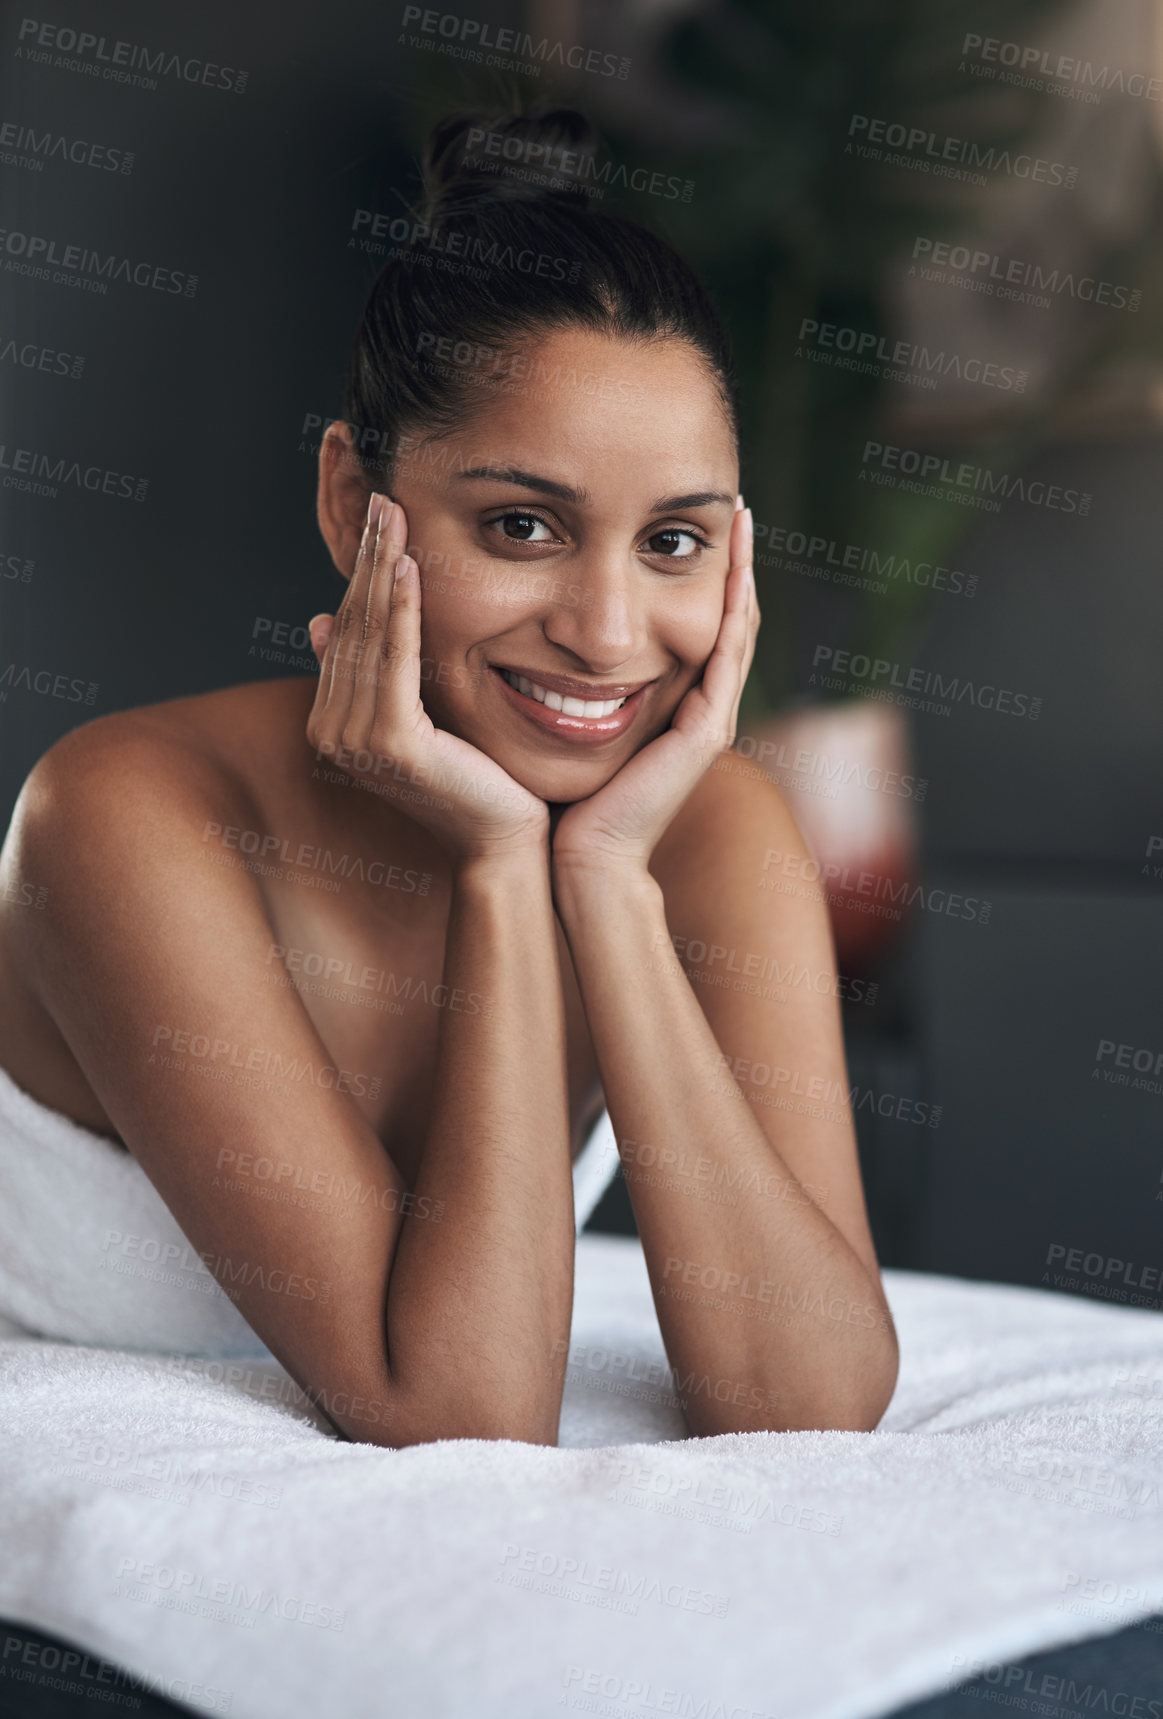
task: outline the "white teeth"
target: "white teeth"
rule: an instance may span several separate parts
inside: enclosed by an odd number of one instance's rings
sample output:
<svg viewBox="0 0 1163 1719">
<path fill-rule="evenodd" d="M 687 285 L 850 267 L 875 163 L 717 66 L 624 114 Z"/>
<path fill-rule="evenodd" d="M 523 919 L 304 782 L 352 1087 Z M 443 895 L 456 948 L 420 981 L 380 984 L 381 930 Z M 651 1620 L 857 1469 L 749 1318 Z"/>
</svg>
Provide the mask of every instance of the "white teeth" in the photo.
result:
<svg viewBox="0 0 1163 1719">
<path fill-rule="evenodd" d="M 590 719 L 602 718 L 612 714 L 626 702 L 625 698 L 597 701 L 563 696 L 531 682 L 528 678 L 507 670 L 501 670 L 504 678 L 524 694 L 563 714 Z"/>
</svg>

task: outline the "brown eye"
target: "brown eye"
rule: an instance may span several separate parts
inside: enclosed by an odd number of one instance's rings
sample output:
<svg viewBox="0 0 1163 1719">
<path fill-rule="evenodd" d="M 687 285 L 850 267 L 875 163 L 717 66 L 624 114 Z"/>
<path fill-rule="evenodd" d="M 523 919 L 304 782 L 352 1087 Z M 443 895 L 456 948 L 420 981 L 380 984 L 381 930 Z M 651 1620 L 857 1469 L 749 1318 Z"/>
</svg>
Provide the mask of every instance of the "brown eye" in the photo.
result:
<svg viewBox="0 0 1163 1719">
<path fill-rule="evenodd" d="M 694 532 L 676 528 L 668 528 L 653 535 L 647 542 L 651 552 L 672 559 L 693 559 L 706 545 Z M 684 539 L 694 547 L 681 551 L 678 547 Z"/>
<path fill-rule="evenodd" d="M 513 541 L 528 542 L 547 542 L 553 540 L 553 535 L 545 521 L 537 516 L 520 512 L 511 512 L 489 522 L 490 528 L 502 527 L 500 534 Z M 533 534 L 539 529 L 546 535 L 540 537 Z"/>
</svg>

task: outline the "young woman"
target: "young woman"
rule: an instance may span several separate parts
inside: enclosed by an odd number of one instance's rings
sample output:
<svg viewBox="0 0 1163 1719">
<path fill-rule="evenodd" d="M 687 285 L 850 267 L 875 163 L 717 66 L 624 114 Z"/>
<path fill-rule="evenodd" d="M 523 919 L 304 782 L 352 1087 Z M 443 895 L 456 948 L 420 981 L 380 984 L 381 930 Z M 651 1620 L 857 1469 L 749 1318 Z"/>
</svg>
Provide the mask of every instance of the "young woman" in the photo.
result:
<svg viewBox="0 0 1163 1719">
<path fill-rule="evenodd" d="M 321 673 L 171 701 L 87 723 L 51 748 L 25 783 L 4 854 L 0 997 L 5 1077 L 24 1102 L 100 1136 L 104 1154 L 128 1150 L 256 1333 L 348 1438 L 395 1446 L 454 1436 L 556 1443 L 571 1315 L 574 1230 L 571 1163 L 604 1103 L 619 1146 L 665 1340 L 692 1432 L 875 1428 L 894 1391 L 898 1352 L 866 1218 L 849 1110 L 830 926 L 818 896 L 765 890 L 771 854 L 793 868 L 809 854 L 775 786 L 729 751 L 758 626 L 749 513 L 740 503 L 735 389 L 725 340 L 703 290 L 671 248 L 636 225 L 487 169 L 534 144 L 585 151 L 579 116 L 445 122 L 429 142 L 425 220 L 376 280 L 354 348 L 345 411 L 321 445 L 317 520 L 346 591 L 336 613 L 311 623 Z M 47 893 L 42 913 L 18 905 L 25 882 Z M 482 131 L 505 145 L 476 161 Z"/>
</svg>

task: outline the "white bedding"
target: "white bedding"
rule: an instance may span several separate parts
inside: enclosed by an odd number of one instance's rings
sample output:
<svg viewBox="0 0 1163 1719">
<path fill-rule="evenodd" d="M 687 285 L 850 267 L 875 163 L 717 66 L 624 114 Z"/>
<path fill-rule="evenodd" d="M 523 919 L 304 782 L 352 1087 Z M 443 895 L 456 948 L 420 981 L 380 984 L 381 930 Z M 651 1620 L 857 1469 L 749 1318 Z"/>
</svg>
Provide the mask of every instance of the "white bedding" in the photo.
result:
<svg viewBox="0 0 1163 1719">
<path fill-rule="evenodd" d="M 677 1410 L 666 1401 L 663 1350 L 638 1243 L 593 1235 L 580 1239 L 570 1366 L 559 1449 L 466 1440 L 391 1452 L 330 1438 L 273 1361 L 184 1361 L 17 1337 L 0 1341 L 3 1432 L 0 1444 L 0 1614 L 76 1641 L 198 1709 L 256 1719 L 313 1719 L 318 1712 L 411 1719 L 545 1719 L 550 1712 L 826 1719 L 876 1715 L 959 1682 L 977 1666 L 1011 1660 L 1163 1610 L 1163 1324 L 1155 1314 L 1041 1292 L 890 1271 L 883 1275 L 903 1346 L 900 1384 L 880 1431 L 684 1438 Z"/>
</svg>

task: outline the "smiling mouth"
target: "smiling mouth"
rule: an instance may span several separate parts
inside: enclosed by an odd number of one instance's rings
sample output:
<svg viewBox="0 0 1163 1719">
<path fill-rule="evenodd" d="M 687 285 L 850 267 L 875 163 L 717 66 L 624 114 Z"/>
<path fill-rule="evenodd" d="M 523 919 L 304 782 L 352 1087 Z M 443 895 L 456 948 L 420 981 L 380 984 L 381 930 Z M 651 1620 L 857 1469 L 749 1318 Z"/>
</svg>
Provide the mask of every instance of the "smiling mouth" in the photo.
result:
<svg viewBox="0 0 1163 1719">
<path fill-rule="evenodd" d="M 502 697 L 525 721 L 556 741 L 581 745 L 603 745 L 621 738 L 636 722 L 655 681 L 646 681 L 634 686 L 613 687 L 606 699 L 584 698 L 575 690 L 581 683 L 568 681 L 562 676 L 557 687 L 547 686 L 514 669 L 491 663 L 490 668 Z M 561 682 L 572 689 L 563 691 Z"/>
<path fill-rule="evenodd" d="M 499 672 L 507 683 L 525 696 L 535 700 L 552 711 L 587 720 L 595 720 L 609 717 L 625 705 L 631 695 L 603 700 L 589 700 L 563 694 L 541 685 L 513 671 L 501 668 Z"/>
</svg>

